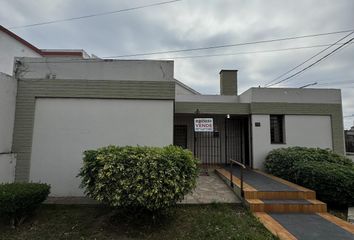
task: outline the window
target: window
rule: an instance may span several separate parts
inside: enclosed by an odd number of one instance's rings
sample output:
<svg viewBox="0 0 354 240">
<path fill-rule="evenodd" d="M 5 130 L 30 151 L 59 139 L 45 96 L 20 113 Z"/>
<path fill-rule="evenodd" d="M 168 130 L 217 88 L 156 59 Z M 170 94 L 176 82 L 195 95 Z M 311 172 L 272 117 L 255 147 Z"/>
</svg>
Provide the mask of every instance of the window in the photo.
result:
<svg viewBox="0 0 354 240">
<path fill-rule="evenodd" d="M 280 144 L 285 143 L 284 138 L 284 116 L 282 115 L 270 115 L 270 124 L 271 142 L 273 144 Z"/>
</svg>

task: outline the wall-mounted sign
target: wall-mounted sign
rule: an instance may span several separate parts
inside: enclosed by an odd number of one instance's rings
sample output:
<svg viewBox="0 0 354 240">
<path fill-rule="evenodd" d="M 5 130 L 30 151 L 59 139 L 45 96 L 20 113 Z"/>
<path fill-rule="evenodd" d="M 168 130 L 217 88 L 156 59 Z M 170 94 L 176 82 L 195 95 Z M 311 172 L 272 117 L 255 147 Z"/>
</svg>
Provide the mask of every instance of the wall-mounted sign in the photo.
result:
<svg viewBox="0 0 354 240">
<path fill-rule="evenodd" d="M 194 131 L 197 132 L 213 132 L 214 130 L 213 122 L 213 118 L 195 118 L 194 121 Z"/>
</svg>

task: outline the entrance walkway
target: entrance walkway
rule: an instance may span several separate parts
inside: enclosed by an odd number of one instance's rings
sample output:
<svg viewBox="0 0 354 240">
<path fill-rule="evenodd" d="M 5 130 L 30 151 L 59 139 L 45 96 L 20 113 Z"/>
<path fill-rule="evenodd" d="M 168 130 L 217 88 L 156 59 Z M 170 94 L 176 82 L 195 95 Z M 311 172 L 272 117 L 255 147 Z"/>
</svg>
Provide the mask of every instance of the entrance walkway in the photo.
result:
<svg viewBox="0 0 354 240">
<path fill-rule="evenodd" d="M 309 239 L 321 239 L 325 240 L 333 239 L 354 240 L 354 225 L 335 217 L 327 212 L 327 208 L 326 204 L 316 199 L 316 193 L 311 190 L 257 170 L 246 169 L 244 172 L 244 202 L 254 214 L 271 232 L 282 240 Z M 231 176 L 232 172 L 235 191 L 240 193 L 240 168 L 234 167 L 231 172 L 231 168 L 227 166 L 216 170 L 216 171 L 224 180 L 230 184 Z"/>
<path fill-rule="evenodd" d="M 190 194 L 186 195 L 184 200 L 180 204 L 199 204 L 222 203 L 241 203 L 241 201 L 229 187 L 213 172 L 209 172 L 209 176 L 202 175 L 198 177 L 196 189 Z"/>
</svg>

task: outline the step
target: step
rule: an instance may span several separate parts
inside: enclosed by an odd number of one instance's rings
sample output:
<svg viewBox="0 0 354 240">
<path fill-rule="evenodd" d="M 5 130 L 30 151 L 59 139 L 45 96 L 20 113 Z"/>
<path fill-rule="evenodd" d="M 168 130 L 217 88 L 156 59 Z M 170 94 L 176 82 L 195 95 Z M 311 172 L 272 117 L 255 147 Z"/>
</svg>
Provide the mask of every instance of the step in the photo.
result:
<svg viewBox="0 0 354 240">
<path fill-rule="evenodd" d="M 316 199 L 316 195 L 315 191 L 301 187 L 288 182 L 299 189 L 295 191 L 260 191 L 245 182 L 244 183 L 244 197 L 247 199 L 303 199 Z M 216 169 L 216 173 L 226 182 L 230 185 L 230 172 L 223 169 Z M 239 191 L 241 187 L 240 179 L 233 175 L 233 179 L 234 187 Z M 280 181 L 279 178 L 274 177 L 274 180 Z M 283 180 L 283 183 L 288 181 Z"/>
<path fill-rule="evenodd" d="M 273 191 L 275 192 L 268 191 L 266 192 L 254 190 L 255 191 L 245 190 L 244 195 L 246 199 L 262 199 L 277 200 L 298 199 L 303 199 L 314 200 L 316 199 L 316 195 L 314 191 L 301 191 L 287 192 L 281 191 L 283 192 L 277 191 Z"/>
<path fill-rule="evenodd" d="M 290 213 L 305 213 L 326 212 L 327 208 L 326 204 L 320 201 L 312 199 L 271 199 L 273 200 L 267 199 L 245 199 L 245 202 L 249 207 L 252 212 L 259 212 Z"/>
</svg>

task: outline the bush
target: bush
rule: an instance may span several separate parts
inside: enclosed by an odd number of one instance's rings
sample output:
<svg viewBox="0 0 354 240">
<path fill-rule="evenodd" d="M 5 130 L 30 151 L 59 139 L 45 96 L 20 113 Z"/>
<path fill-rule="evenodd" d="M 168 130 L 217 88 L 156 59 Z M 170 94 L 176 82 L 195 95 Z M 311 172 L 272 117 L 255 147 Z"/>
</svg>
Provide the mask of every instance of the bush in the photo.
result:
<svg viewBox="0 0 354 240">
<path fill-rule="evenodd" d="M 316 191 L 318 198 L 330 204 L 348 206 L 354 205 L 354 163 L 349 159 L 343 156 L 337 154 L 329 150 L 314 148 L 292 147 L 288 148 L 283 148 L 274 150 L 269 153 L 266 159 L 265 166 L 267 172 Z"/>
<path fill-rule="evenodd" d="M 23 220 L 35 210 L 47 197 L 50 191 L 50 186 L 46 184 L 34 183 L 7 183 L 5 184 L 0 184 L 0 216 L 4 217 L 10 220 L 12 226 L 19 225 L 23 222 Z"/>
<path fill-rule="evenodd" d="M 82 179 L 81 187 L 85 188 L 85 193 L 92 198 L 96 200 L 114 207 L 119 207 L 137 209 L 141 209 L 151 211 L 164 210 L 172 206 L 177 202 L 183 199 L 184 195 L 188 193 L 195 187 L 198 170 L 197 161 L 193 156 L 191 152 L 175 146 L 168 146 L 163 148 L 153 147 L 135 147 L 129 146 L 123 147 L 109 146 L 94 150 L 88 150 L 84 152 L 83 166 L 80 171 L 79 175 Z"/>
</svg>

